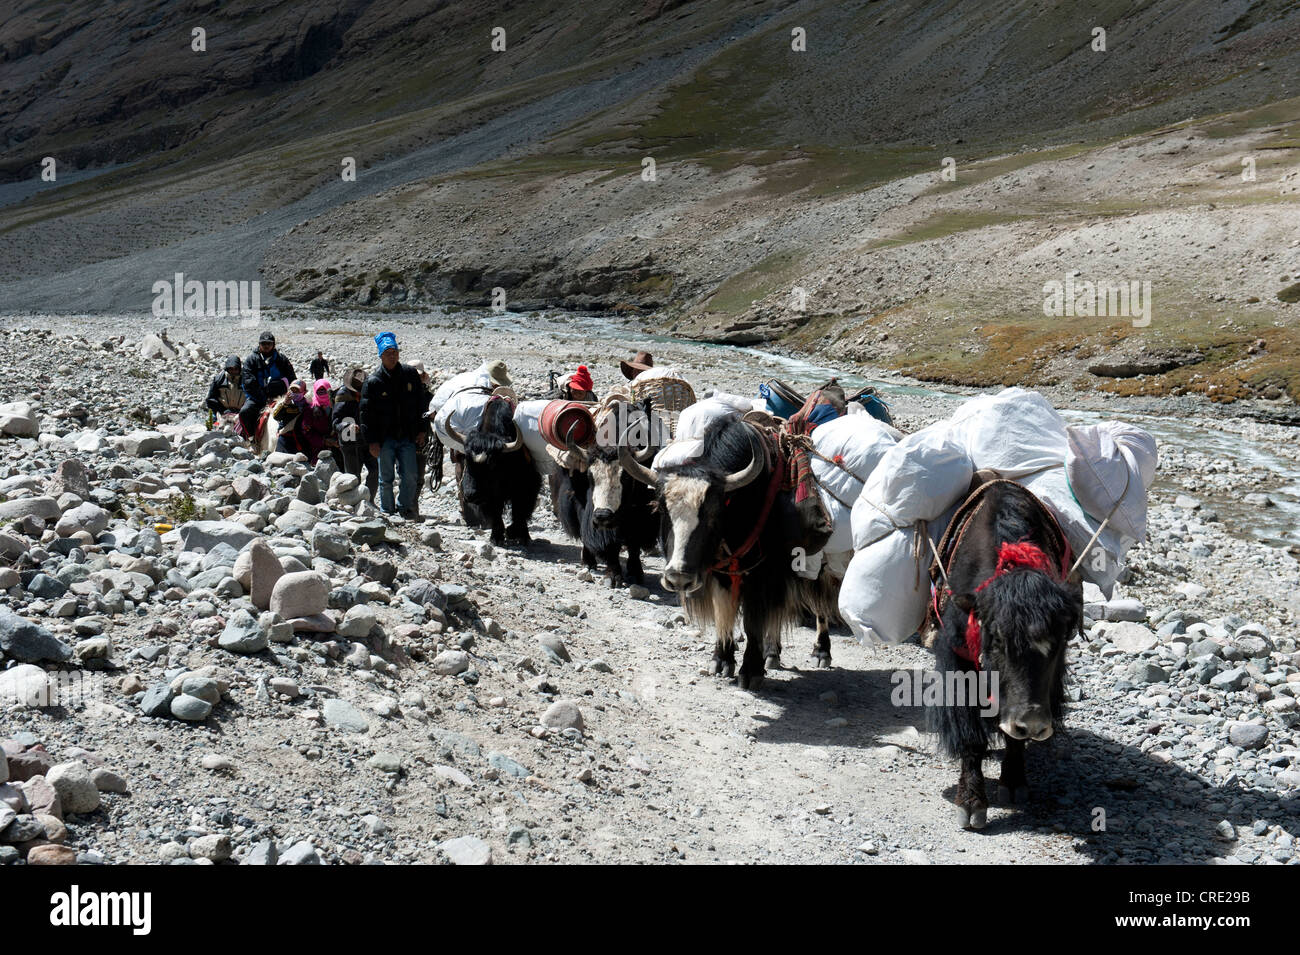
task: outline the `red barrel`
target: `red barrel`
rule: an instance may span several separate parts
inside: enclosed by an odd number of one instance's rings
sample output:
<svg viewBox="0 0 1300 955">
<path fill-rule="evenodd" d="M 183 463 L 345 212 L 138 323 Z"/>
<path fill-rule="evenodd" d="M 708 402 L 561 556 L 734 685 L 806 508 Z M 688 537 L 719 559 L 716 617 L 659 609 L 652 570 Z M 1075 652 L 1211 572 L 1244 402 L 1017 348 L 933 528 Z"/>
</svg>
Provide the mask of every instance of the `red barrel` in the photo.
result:
<svg viewBox="0 0 1300 955">
<path fill-rule="evenodd" d="M 589 406 L 581 402 L 561 400 L 555 400 L 548 403 L 541 413 L 539 424 L 542 435 L 549 444 L 561 450 L 567 450 L 566 436 L 572 427 L 572 438 L 575 444 L 581 447 L 589 447 L 594 443 L 596 436 L 595 421 Z"/>
</svg>

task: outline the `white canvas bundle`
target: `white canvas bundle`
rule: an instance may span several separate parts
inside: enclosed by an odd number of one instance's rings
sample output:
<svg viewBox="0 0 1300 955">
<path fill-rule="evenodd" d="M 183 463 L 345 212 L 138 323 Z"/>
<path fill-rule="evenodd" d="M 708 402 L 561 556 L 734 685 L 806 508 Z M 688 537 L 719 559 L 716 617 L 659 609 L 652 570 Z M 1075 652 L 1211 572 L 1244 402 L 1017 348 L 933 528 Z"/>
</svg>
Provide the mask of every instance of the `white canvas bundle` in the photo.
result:
<svg viewBox="0 0 1300 955">
<path fill-rule="evenodd" d="M 464 372 L 454 376 L 439 386 L 430 402 L 429 411 L 436 413 L 440 411 L 453 396 L 468 389 L 486 389 L 490 391 L 493 387 L 493 383 L 487 372 L 482 368 Z"/>
<path fill-rule="evenodd" d="M 1109 518 L 1107 527 L 1138 541 L 1146 539 L 1147 493 L 1154 479 L 1158 458 L 1155 440 L 1149 433 L 1137 427 L 1114 421 L 1084 426 L 1072 426 L 1067 429 L 1068 451 L 1065 463 L 1066 478 L 1074 498 L 1089 516 L 1099 521 Z"/>
<path fill-rule="evenodd" d="M 547 398 L 520 402 L 517 407 L 514 416 L 515 423 L 538 471 L 545 476 L 555 471 L 557 466 L 551 447 L 542 434 L 540 424 L 541 414 L 550 402 Z"/>
<path fill-rule="evenodd" d="M 678 440 L 701 438 L 709 425 L 719 418 L 737 418 L 752 408 L 741 408 L 715 396 L 697 402 L 684 409 L 681 413 L 673 436 Z"/>
<path fill-rule="evenodd" d="M 811 436 L 817 453 L 830 461 L 811 455 L 811 467 L 817 482 L 824 492 L 823 497 L 832 496 L 848 508 L 852 506 L 867 480 L 880 461 L 897 443 L 893 429 L 869 415 L 845 415 L 818 426 Z M 841 460 L 843 468 L 832 463 L 837 457 Z"/>
<path fill-rule="evenodd" d="M 441 442 L 447 447 L 460 452 L 464 451 L 463 445 L 449 436 L 446 429 L 448 420 L 457 432 L 462 435 L 478 428 L 482 419 L 483 410 L 492 396 L 476 391 L 462 391 L 452 396 L 441 408 L 434 419 L 435 430 Z"/>
<path fill-rule="evenodd" d="M 991 395 L 980 395 L 964 403 L 947 419 L 933 427 L 944 426 L 949 437 L 966 451 L 974 469 L 994 469 L 1003 477 L 1012 479 L 1064 463 L 1067 451 L 1066 423 L 1045 398 L 1037 393 L 1016 386 Z"/>
<path fill-rule="evenodd" d="M 974 469 L 964 448 L 949 437 L 943 421 L 906 437 L 882 456 L 852 508 L 853 545 L 855 550 L 861 550 L 898 528 L 909 527 L 919 520 L 931 521 L 938 517 L 968 490 Z"/>
<path fill-rule="evenodd" d="M 891 532 L 855 553 L 847 568 L 840 591 L 838 605 L 841 616 L 862 643 L 898 643 L 907 639 L 923 625 L 930 594 L 928 575 L 922 570 L 918 573 L 918 562 L 913 556 L 916 530 L 908 529 Z"/>
</svg>

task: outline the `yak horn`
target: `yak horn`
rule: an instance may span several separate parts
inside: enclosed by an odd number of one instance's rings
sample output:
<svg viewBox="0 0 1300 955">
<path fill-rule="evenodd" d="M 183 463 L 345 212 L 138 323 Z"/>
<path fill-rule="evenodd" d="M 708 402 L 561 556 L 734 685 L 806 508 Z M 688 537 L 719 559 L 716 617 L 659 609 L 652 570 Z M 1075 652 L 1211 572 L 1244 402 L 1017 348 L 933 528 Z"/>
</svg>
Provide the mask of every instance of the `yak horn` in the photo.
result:
<svg viewBox="0 0 1300 955">
<path fill-rule="evenodd" d="M 447 419 L 444 423 L 443 427 L 449 438 L 457 444 L 463 449 L 465 442 L 463 436 L 458 433 L 452 425 L 450 419 L 449 415 Z"/>
<path fill-rule="evenodd" d="M 565 437 L 565 442 L 569 451 L 575 454 L 585 463 L 589 462 L 589 453 L 575 443 L 572 436 L 579 424 L 576 420 L 568 430 Z"/>
<path fill-rule="evenodd" d="M 508 453 L 517 451 L 522 447 L 523 441 L 521 429 L 516 424 L 516 436 L 514 440 L 510 442 L 504 447 L 503 452 Z"/>
<path fill-rule="evenodd" d="M 752 483 L 763 471 L 766 456 L 752 428 L 746 428 L 749 435 L 751 450 L 751 460 L 745 468 L 740 471 L 729 474 L 724 481 L 724 493 L 732 493 Z"/>
<path fill-rule="evenodd" d="M 622 439 L 619 443 L 618 450 L 620 464 L 627 473 L 635 479 L 652 487 L 657 487 L 660 477 L 654 469 L 636 459 L 627 443 L 627 432 L 625 432 Z"/>
</svg>

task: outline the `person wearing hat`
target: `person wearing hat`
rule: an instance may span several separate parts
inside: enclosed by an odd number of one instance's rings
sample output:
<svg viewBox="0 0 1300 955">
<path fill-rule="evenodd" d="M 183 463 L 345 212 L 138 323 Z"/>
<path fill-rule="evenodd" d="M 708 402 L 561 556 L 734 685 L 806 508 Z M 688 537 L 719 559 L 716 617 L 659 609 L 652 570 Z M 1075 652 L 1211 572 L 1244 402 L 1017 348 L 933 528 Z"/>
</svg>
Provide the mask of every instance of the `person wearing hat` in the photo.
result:
<svg viewBox="0 0 1300 955">
<path fill-rule="evenodd" d="M 323 351 L 318 351 L 316 356 L 310 363 L 309 368 L 312 380 L 314 381 L 327 378 L 329 373 L 329 362 L 323 355 Z"/>
<path fill-rule="evenodd" d="M 653 358 L 650 352 L 639 350 L 631 360 L 620 361 L 620 367 L 623 374 L 629 381 L 634 380 L 637 376 L 653 367 Z"/>
<path fill-rule="evenodd" d="M 427 437 L 423 418 L 431 397 L 415 368 L 400 363 L 400 353 L 394 332 L 384 332 L 374 337 L 382 364 L 363 384 L 359 406 L 361 437 L 371 456 L 379 460 L 379 484 L 380 508 L 386 513 L 414 519 L 418 517 L 418 459 Z M 394 501 L 394 477 L 399 483 Z"/>
<path fill-rule="evenodd" d="M 561 378 L 558 383 L 558 392 L 561 399 L 586 402 L 593 402 L 597 400 L 593 379 L 587 366 L 579 365 L 576 371 Z"/>
<path fill-rule="evenodd" d="M 334 393 L 332 411 L 332 424 L 338 440 L 343 471 L 362 479 L 364 466 L 364 483 L 369 500 L 373 503 L 377 494 L 379 461 L 370 456 L 366 445 L 361 438 L 359 402 L 366 376 L 361 367 L 353 367 L 345 370 L 342 382 Z"/>
<path fill-rule="evenodd" d="M 212 381 L 205 403 L 209 413 L 209 428 L 224 414 L 240 412 L 246 398 L 241 386 L 241 361 L 237 355 L 229 355 L 226 360 L 222 370 Z"/>
<path fill-rule="evenodd" d="M 494 360 L 486 363 L 482 366 L 482 371 L 487 374 L 494 386 L 512 388 L 513 384 L 507 373 L 507 367 L 505 362 L 501 360 Z"/>
<path fill-rule="evenodd" d="M 277 350 L 275 336 L 267 330 L 260 335 L 258 348 L 244 361 L 242 372 L 242 386 L 246 399 L 239 413 L 241 424 L 246 435 L 250 437 L 255 436 L 260 412 L 270 400 L 288 393 L 288 383 L 297 379 L 291 362 Z"/>
</svg>

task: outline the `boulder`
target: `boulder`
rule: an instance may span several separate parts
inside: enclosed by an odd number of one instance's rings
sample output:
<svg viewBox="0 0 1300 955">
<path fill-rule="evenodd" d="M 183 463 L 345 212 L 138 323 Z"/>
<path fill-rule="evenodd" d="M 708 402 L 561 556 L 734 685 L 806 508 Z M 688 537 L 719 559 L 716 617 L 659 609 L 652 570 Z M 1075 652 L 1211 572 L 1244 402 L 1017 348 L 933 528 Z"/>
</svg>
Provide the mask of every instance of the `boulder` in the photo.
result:
<svg viewBox="0 0 1300 955">
<path fill-rule="evenodd" d="M 57 534 L 62 537 L 67 537 L 79 531 L 85 531 L 95 538 L 107 529 L 110 519 L 109 511 L 90 502 L 84 502 L 64 512 L 57 522 L 55 529 Z"/>
<path fill-rule="evenodd" d="M 251 654 L 259 652 L 267 648 L 269 641 L 258 621 L 247 610 L 238 610 L 231 616 L 218 640 L 218 646 L 230 652 L 242 654 Z M 184 691 L 190 693 L 190 688 Z"/>
<path fill-rule="evenodd" d="M 149 333 L 144 336 L 139 347 L 139 354 L 141 358 L 151 360 L 171 360 L 177 358 L 179 353 L 172 345 L 156 334 Z"/>
<path fill-rule="evenodd" d="M 46 775 L 46 779 L 58 795 L 64 812 L 76 814 L 94 812 L 100 806 L 100 794 L 86 765 L 79 761 L 71 761 L 55 765 Z"/>
<path fill-rule="evenodd" d="M 45 670 L 32 664 L 25 663 L 0 672 L 0 711 L 9 705 L 18 705 L 35 708 L 49 706 L 51 702 L 50 680 Z M 6 781 L 0 777 L 0 782 Z"/>
<path fill-rule="evenodd" d="M 208 552 L 218 543 L 226 543 L 238 551 L 260 536 L 241 524 L 231 521 L 192 521 L 183 524 L 177 529 L 183 551 L 203 550 Z"/>
<path fill-rule="evenodd" d="M 32 496 L 18 498 L 0 503 L 0 522 L 17 521 L 29 516 L 39 518 L 45 521 L 57 521 L 62 513 L 55 498 L 50 496 Z"/>
<path fill-rule="evenodd" d="M 325 577 L 313 571 L 285 574 L 275 583 L 269 602 L 269 609 L 286 619 L 308 617 L 323 613 L 328 603 L 329 586 Z"/>
<path fill-rule="evenodd" d="M 52 662 L 66 662 L 72 657 L 72 648 L 41 626 L 15 614 L 7 608 L 0 606 L 0 648 L 7 656 L 25 663 Z"/>
<path fill-rule="evenodd" d="M 257 609 L 265 611 L 270 608 L 273 592 L 279 582 L 285 575 L 284 568 L 265 538 L 257 537 L 246 550 L 250 560 L 250 568 L 249 583 L 246 588 L 250 593 L 250 598 Z"/>
<path fill-rule="evenodd" d="M 168 453 L 171 449 L 170 443 L 165 435 L 157 431 L 138 430 L 130 433 L 121 439 L 121 448 L 124 453 L 133 457 L 147 457 L 157 453 Z"/>
</svg>

